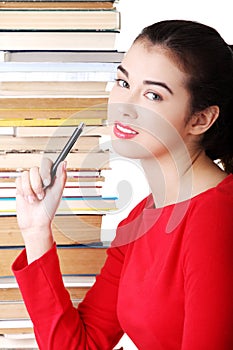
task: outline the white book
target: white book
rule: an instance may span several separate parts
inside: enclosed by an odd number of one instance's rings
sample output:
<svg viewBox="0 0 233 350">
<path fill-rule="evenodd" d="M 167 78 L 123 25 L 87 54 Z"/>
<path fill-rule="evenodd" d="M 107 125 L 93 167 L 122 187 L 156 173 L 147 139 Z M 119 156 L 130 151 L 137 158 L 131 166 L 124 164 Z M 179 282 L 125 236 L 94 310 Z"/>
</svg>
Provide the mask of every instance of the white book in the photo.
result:
<svg viewBox="0 0 233 350">
<path fill-rule="evenodd" d="M 120 30 L 120 13 L 114 9 L 103 10 L 99 9 L 58 9 L 50 9 L 52 8 L 44 9 L 8 9 L 0 8 L 0 30 L 67 30 Z"/>
<path fill-rule="evenodd" d="M 38 62 L 36 63 L 43 62 L 54 62 L 52 63 L 61 62 L 65 63 L 80 62 L 115 62 L 119 63 L 123 60 L 125 52 L 113 50 L 114 51 L 79 51 L 74 51 L 0 51 L 0 62 Z"/>
<path fill-rule="evenodd" d="M 0 137 L 2 134 L 2 136 L 6 135 L 7 136 L 14 136 L 15 134 L 15 128 L 13 127 L 0 127 Z"/>
<path fill-rule="evenodd" d="M 117 45 L 116 41 L 118 32 L 98 31 L 94 32 L 80 32 L 76 31 L 56 32 L 44 32 L 33 31 L 29 32 L 11 31 L 0 31 L 0 50 L 10 50 L 14 51 L 21 50 L 53 50 L 51 51 L 61 50 L 115 50 Z"/>
<path fill-rule="evenodd" d="M 95 276 L 87 275 L 63 275 L 62 277 L 65 287 L 90 287 L 94 284 L 95 280 Z M 13 276 L 1 277 L 0 275 L 0 289 L 13 289 L 18 288 L 18 284 L 15 277 Z"/>
<path fill-rule="evenodd" d="M 1 320 L 0 318 L 0 329 L 12 329 L 12 330 L 21 328 L 25 329 L 26 328 L 32 328 L 33 326 L 31 320 Z"/>
<path fill-rule="evenodd" d="M 36 82 L 45 81 L 82 81 L 103 82 L 114 81 L 116 74 L 118 63 L 95 63 L 77 62 L 79 63 L 47 62 L 42 63 L 34 62 L 21 63 L 11 62 L 0 63 L 0 81 L 3 82 L 17 81 L 21 82 L 26 81 L 32 81 Z"/>
<path fill-rule="evenodd" d="M 40 62 L 34 61 L 36 62 L 0 62 L 0 72 L 9 72 L 7 73 L 14 72 L 27 72 L 31 73 L 38 72 L 97 72 L 99 71 L 104 72 L 114 72 L 118 65 L 118 63 L 110 62 Z"/>
</svg>

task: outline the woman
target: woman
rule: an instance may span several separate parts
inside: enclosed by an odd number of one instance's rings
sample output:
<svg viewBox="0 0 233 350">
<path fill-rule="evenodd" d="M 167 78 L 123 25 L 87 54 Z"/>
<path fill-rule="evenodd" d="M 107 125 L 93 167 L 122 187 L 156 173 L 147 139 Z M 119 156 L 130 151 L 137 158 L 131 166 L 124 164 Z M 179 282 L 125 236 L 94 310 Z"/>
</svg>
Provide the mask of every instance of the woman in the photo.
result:
<svg viewBox="0 0 233 350">
<path fill-rule="evenodd" d="M 233 61 L 231 49 L 214 29 L 191 21 L 174 20 L 159 22 L 144 29 L 134 42 L 118 69 L 117 78 L 109 100 L 109 120 L 113 127 L 113 145 L 116 151 L 124 156 L 140 159 L 151 189 L 151 194 L 135 207 L 126 219 L 121 222 L 104 266 L 95 284 L 77 310 L 73 308 L 69 296 L 62 283 L 58 260 L 51 230 L 51 221 L 55 212 L 65 184 L 66 175 L 64 163 L 59 167 L 54 185 L 44 193 L 42 184 L 49 181 L 50 162 L 42 175 L 37 168 L 33 168 L 17 180 L 17 202 L 18 220 L 27 249 L 14 262 L 13 269 L 35 327 L 35 332 L 40 349 L 112 349 L 125 331 L 140 350 L 154 349 L 159 350 L 229 350 L 233 348 L 233 261 L 232 257 L 233 241 L 233 124 Z M 43 203 L 46 199 L 50 204 L 50 212 L 46 214 Z M 222 160 L 223 171 L 213 160 Z"/>
</svg>

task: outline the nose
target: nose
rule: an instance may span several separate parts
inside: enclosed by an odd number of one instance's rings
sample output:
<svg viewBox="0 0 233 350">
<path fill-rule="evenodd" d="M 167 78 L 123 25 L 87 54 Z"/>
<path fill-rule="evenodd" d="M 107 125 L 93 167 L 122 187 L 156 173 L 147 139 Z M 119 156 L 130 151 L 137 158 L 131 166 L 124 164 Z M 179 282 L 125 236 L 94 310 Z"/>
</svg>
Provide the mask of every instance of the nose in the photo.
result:
<svg viewBox="0 0 233 350">
<path fill-rule="evenodd" d="M 137 109 L 135 105 L 134 104 L 118 103 L 111 103 L 109 104 L 108 105 L 108 124 L 114 123 L 116 120 L 121 121 L 127 123 L 131 123 L 139 117 L 139 114 L 137 113 Z"/>
<path fill-rule="evenodd" d="M 138 114 L 137 109 L 135 104 L 131 103 L 120 103 L 116 108 L 118 109 L 118 113 L 122 116 L 123 119 L 131 118 L 132 119 L 136 119 L 138 118 Z"/>
</svg>

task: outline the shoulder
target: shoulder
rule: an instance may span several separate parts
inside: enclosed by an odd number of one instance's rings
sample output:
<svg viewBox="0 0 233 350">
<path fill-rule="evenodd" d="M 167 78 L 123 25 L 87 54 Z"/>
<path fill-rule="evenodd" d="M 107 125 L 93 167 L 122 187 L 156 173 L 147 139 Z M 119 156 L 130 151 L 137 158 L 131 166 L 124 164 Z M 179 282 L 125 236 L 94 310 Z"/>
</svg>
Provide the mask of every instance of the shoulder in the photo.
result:
<svg viewBox="0 0 233 350">
<path fill-rule="evenodd" d="M 227 251 L 229 246 L 232 251 L 233 243 L 233 175 L 229 175 L 226 179 L 222 181 L 219 185 L 193 198 L 191 201 L 187 217 L 186 218 L 185 243 L 185 247 L 194 251 L 196 251 L 198 255 L 202 250 L 206 253 L 220 250 L 221 249 Z"/>
<path fill-rule="evenodd" d="M 233 175 L 229 175 L 220 183 L 215 187 L 208 190 L 198 195 L 191 200 L 190 207 L 190 216 L 197 216 L 197 213 L 199 218 L 212 216 L 212 220 L 217 220 L 223 216 L 229 216 L 233 218 Z M 214 212 L 217 215 L 213 216 Z"/>
</svg>

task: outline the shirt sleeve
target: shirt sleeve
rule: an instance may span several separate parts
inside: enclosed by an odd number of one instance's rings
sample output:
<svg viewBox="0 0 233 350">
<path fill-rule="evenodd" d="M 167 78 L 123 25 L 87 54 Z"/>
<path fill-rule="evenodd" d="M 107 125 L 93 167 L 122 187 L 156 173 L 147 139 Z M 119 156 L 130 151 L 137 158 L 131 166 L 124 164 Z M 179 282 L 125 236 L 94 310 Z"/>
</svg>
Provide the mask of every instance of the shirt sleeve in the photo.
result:
<svg viewBox="0 0 233 350">
<path fill-rule="evenodd" d="M 109 248 L 106 262 L 94 285 L 88 292 L 82 303 L 79 304 L 78 308 L 73 307 L 69 294 L 64 286 L 60 269 L 56 246 L 54 245 L 50 250 L 37 260 L 28 265 L 25 250 L 20 254 L 12 265 L 12 269 L 15 275 L 28 311 L 34 326 L 35 334 L 39 348 L 43 350 L 64 349 L 64 350 L 105 349 L 112 349 L 117 343 L 123 334 L 117 318 L 117 301 L 119 280 L 124 258 L 123 247 L 119 248 Z"/>
<path fill-rule="evenodd" d="M 185 317 L 183 337 L 182 350 L 218 350 L 220 349 L 229 350 L 233 348 L 233 246 L 233 217 L 232 213 L 233 203 L 225 198 L 219 197 L 201 202 L 191 215 L 184 243 L 184 253 L 183 260 L 185 303 Z"/>
</svg>

